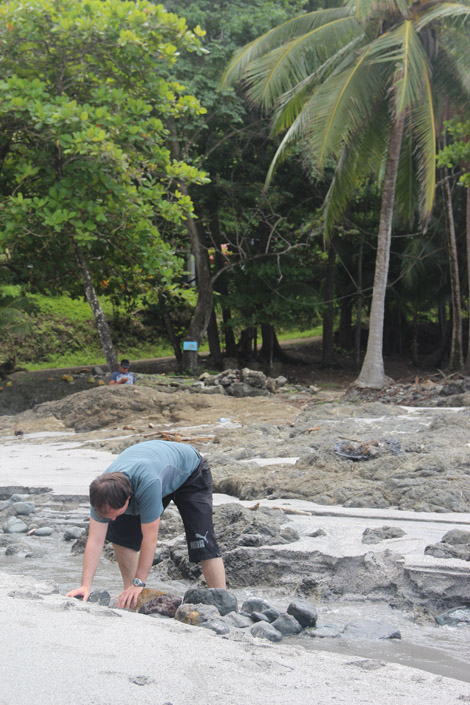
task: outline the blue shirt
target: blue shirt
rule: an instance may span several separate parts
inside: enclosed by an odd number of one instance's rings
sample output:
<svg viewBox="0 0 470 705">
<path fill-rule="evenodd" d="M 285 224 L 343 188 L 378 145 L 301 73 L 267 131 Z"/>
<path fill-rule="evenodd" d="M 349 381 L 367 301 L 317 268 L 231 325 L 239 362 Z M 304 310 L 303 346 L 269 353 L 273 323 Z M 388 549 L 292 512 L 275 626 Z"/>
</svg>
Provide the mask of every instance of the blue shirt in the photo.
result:
<svg viewBox="0 0 470 705">
<path fill-rule="evenodd" d="M 196 449 L 189 445 L 181 443 L 157 440 L 135 444 L 123 451 L 104 472 L 107 473 L 119 471 L 126 475 L 130 481 L 133 493 L 125 514 L 140 515 L 142 523 L 150 523 L 159 518 L 163 511 L 162 498 L 173 493 L 184 483 L 201 462 L 201 458 Z M 92 506 L 91 515 L 94 520 L 108 524 L 110 520 L 99 517 Z"/>
<path fill-rule="evenodd" d="M 130 372 L 125 372 L 125 373 L 118 371 L 112 373 L 110 377 L 110 381 L 113 381 L 118 382 L 121 378 L 126 377 L 128 378 L 126 382 L 122 383 L 125 384 L 135 384 L 135 378 L 134 373 Z"/>
</svg>

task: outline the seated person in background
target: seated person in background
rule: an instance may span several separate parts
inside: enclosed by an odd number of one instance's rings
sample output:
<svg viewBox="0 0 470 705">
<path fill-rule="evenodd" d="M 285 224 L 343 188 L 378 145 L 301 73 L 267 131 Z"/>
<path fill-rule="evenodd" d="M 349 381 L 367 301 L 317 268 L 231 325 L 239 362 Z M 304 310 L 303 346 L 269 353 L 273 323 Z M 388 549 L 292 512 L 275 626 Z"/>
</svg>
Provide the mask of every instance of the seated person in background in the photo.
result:
<svg viewBox="0 0 470 705">
<path fill-rule="evenodd" d="M 126 359 L 122 359 L 120 363 L 120 370 L 112 373 L 110 378 L 109 385 L 124 384 L 135 384 L 135 377 L 133 373 L 129 372 L 130 362 Z"/>
</svg>

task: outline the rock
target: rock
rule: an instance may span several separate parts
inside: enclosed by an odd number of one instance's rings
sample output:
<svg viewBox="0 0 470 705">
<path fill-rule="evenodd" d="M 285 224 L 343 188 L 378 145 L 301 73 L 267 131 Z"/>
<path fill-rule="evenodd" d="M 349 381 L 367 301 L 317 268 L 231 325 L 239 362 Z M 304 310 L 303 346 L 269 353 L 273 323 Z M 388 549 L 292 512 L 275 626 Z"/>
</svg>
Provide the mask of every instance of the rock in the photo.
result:
<svg viewBox="0 0 470 705">
<path fill-rule="evenodd" d="M 363 533 L 362 543 L 369 544 L 375 544 L 385 540 L 402 537 L 407 533 L 398 527 L 384 526 L 379 528 L 366 528 Z"/>
<path fill-rule="evenodd" d="M 141 608 L 148 602 L 154 599 L 166 594 L 164 591 L 154 589 L 145 587 L 138 596 L 137 605 L 129 608 L 130 611 L 135 612 L 140 612 Z"/>
<path fill-rule="evenodd" d="M 470 545 L 470 531 L 459 530 L 455 529 L 447 532 L 442 538 L 441 541 L 452 545 L 456 545 L 465 544 Z"/>
<path fill-rule="evenodd" d="M 14 493 L 10 498 L 10 503 L 23 502 L 27 501 L 31 498 L 29 494 L 24 494 Z"/>
<path fill-rule="evenodd" d="M 251 597 L 244 601 L 241 607 L 241 613 L 250 616 L 254 612 L 258 612 L 262 613 L 266 610 L 272 609 L 268 602 L 263 599 L 255 597 Z"/>
<path fill-rule="evenodd" d="M 258 622 L 251 628 L 250 633 L 255 637 L 259 638 L 266 639 L 272 642 L 279 642 L 282 638 L 282 634 L 270 624 L 262 621 L 263 622 Z"/>
<path fill-rule="evenodd" d="M 284 613 L 279 616 L 272 624 L 275 629 L 285 636 L 290 636 L 298 634 L 302 631 L 302 627 L 300 623 L 292 615 Z"/>
<path fill-rule="evenodd" d="M 470 624 L 470 607 L 466 606 L 461 606 L 450 609 L 436 616 L 435 619 L 438 624 L 442 626 L 446 625 L 449 626 L 455 626 L 459 624 Z"/>
<path fill-rule="evenodd" d="M 7 520 L 2 526 L 3 532 L 11 534 L 14 533 L 27 533 L 28 529 L 27 525 L 20 519 L 16 516 L 10 516 Z"/>
<path fill-rule="evenodd" d="M 454 545 L 449 543 L 439 542 L 439 543 L 430 545 L 425 548 L 424 552 L 426 555 L 430 555 L 437 558 L 443 558 L 447 559 L 456 558 L 467 561 L 470 561 L 470 544 L 465 545 L 459 544 Z"/>
<path fill-rule="evenodd" d="M 178 596 L 170 594 L 161 594 L 142 605 L 138 611 L 139 613 L 148 615 L 153 614 L 160 614 L 164 616 L 174 618 L 178 608 L 182 602 L 182 598 Z"/>
<path fill-rule="evenodd" d="M 318 616 L 317 610 L 314 604 L 305 600 L 298 599 L 293 601 L 288 605 L 287 612 L 288 614 L 293 616 L 302 627 L 303 628 L 314 627 L 316 624 Z"/>
<path fill-rule="evenodd" d="M 217 607 L 219 614 L 223 616 L 233 611 L 238 611 L 238 602 L 236 596 L 232 593 L 226 590 L 219 588 L 210 588 L 202 589 L 195 588 L 187 590 L 182 601 L 185 603 L 214 605 Z"/>
<path fill-rule="evenodd" d="M 401 639 L 401 634 L 399 630 L 393 626 L 385 622 L 363 619 L 365 620 L 356 620 L 348 623 L 343 631 L 343 635 L 348 638 L 373 640 L 382 639 Z"/>
<path fill-rule="evenodd" d="M 54 533 L 54 529 L 53 528 L 44 526 L 45 527 L 40 527 L 35 530 L 34 535 L 35 536 L 43 537 L 50 536 Z"/>
<path fill-rule="evenodd" d="M 79 539 L 83 534 L 85 530 L 84 528 L 76 526 L 74 526 L 67 528 L 67 529 L 64 533 L 63 538 L 65 541 L 69 541 Z"/>
<path fill-rule="evenodd" d="M 223 618 L 228 624 L 236 628 L 246 628 L 253 625 L 252 620 L 248 617 L 237 612 L 231 612 L 226 615 Z"/>
<path fill-rule="evenodd" d="M 217 634 L 221 635 L 226 634 L 230 632 L 230 628 L 228 624 L 221 618 L 216 618 L 200 624 L 201 627 L 213 631 Z"/>
<path fill-rule="evenodd" d="M 34 501 L 21 501 L 12 503 L 13 508 L 18 515 L 28 516 L 35 511 L 35 505 Z"/>
<path fill-rule="evenodd" d="M 264 621 L 269 623 L 271 622 L 266 615 L 260 612 L 252 612 L 250 616 L 252 621 L 255 622 Z"/>
<path fill-rule="evenodd" d="M 103 606 L 109 606 L 111 599 L 110 593 L 102 588 L 101 590 L 93 591 L 89 594 L 88 602 L 97 603 Z"/>
<path fill-rule="evenodd" d="M 175 614 L 175 620 L 194 626 L 199 626 L 204 623 L 216 619 L 220 616 L 218 610 L 214 605 L 202 604 L 195 604 L 183 603 L 178 608 Z"/>
</svg>

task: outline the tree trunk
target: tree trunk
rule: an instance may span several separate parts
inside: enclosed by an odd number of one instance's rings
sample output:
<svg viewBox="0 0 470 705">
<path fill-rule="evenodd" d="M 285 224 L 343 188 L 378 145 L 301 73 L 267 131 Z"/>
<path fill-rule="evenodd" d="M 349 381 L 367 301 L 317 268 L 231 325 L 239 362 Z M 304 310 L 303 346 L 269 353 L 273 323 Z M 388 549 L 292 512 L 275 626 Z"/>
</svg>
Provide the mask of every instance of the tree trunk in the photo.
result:
<svg viewBox="0 0 470 705">
<path fill-rule="evenodd" d="M 322 365 L 329 366 L 334 363 L 335 354 L 334 345 L 334 303 L 335 281 L 336 252 L 333 235 L 329 241 L 328 252 L 328 257 L 325 281 L 324 294 L 324 298 L 326 302 L 326 308 L 323 314 L 322 345 Z"/>
<path fill-rule="evenodd" d="M 191 249 L 195 259 L 197 282 L 198 300 L 189 327 L 186 340 L 200 343 L 206 333 L 212 313 L 213 303 L 213 296 L 209 256 L 202 236 L 193 217 L 189 214 L 186 219 L 185 224 L 190 239 Z M 181 160 L 181 150 L 174 120 L 170 118 L 169 122 L 172 135 L 170 146 L 172 157 L 177 160 Z M 184 351 L 185 365 L 191 369 L 194 367 L 194 354 L 188 354 Z M 189 197 L 189 193 L 185 182 L 180 182 L 179 187 L 182 194 Z"/>
<path fill-rule="evenodd" d="M 354 357 L 355 367 L 359 369 L 361 354 L 361 345 L 362 323 L 363 291 L 363 241 L 361 237 L 359 252 L 358 264 L 357 285 L 358 289 L 356 299 L 356 321 L 354 341 Z"/>
<path fill-rule="evenodd" d="M 216 316 L 213 309 L 207 331 L 210 354 L 212 361 L 217 368 L 221 368 L 222 364 L 222 358 L 218 328 Z"/>
<path fill-rule="evenodd" d="M 108 366 L 110 372 L 117 370 L 119 368 L 117 358 L 112 341 L 108 325 L 97 296 L 83 252 L 75 240 L 72 240 L 78 266 L 83 280 L 86 297 L 94 315 L 98 333 L 100 339 L 102 350 L 105 356 Z"/>
<path fill-rule="evenodd" d="M 447 214 L 448 226 L 448 247 L 451 289 L 452 315 L 451 348 L 448 367 L 449 371 L 459 371 L 463 369 L 462 315 L 459 272 L 458 262 L 457 243 L 451 191 L 448 171 L 445 167 L 445 176 L 443 186 Z"/>
<path fill-rule="evenodd" d="M 168 337 L 173 349 L 174 353 L 177 363 L 178 370 L 182 371 L 183 363 L 183 357 L 180 343 L 175 333 L 174 326 L 170 316 L 166 310 L 164 299 L 161 295 L 159 298 L 159 302 L 161 306 L 163 314 L 163 318 Z"/>
<path fill-rule="evenodd" d="M 360 387 L 381 389 L 386 382 L 383 358 L 383 339 L 385 299 L 389 268 L 391 236 L 396 184 L 399 161 L 404 125 L 404 115 L 392 125 L 389 144 L 382 197 L 375 269 L 372 299 L 369 323 L 369 332 L 366 353 L 359 377 L 354 384 Z"/>
</svg>

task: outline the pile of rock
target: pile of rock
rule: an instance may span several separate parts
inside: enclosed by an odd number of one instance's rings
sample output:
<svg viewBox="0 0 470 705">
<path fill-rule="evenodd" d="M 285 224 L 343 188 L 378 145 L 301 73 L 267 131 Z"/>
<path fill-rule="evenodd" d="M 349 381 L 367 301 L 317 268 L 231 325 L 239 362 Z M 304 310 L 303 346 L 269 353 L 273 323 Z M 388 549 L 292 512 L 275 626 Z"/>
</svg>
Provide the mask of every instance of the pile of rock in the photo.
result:
<svg viewBox="0 0 470 705">
<path fill-rule="evenodd" d="M 240 370 L 236 369 L 228 369 L 221 373 L 213 375 L 206 372 L 201 375 L 198 380 L 191 387 L 189 391 L 207 393 L 212 394 L 217 393 L 221 393 L 236 397 L 261 396 L 266 396 L 277 393 L 280 388 L 284 387 L 287 383 L 287 379 L 283 375 L 276 378 L 268 377 L 262 371 L 245 368 Z"/>
<path fill-rule="evenodd" d="M 401 639 L 400 630 L 384 621 L 364 620 L 359 619 L 342 626 L 330 624 L 317 625 L 318 615 L 315 605 L 303 599 L 295 599 L 290 602 L 285 612 L 281 612 L 261 597 L 251 597 L 244 601 L 239 610 L 237 598 L 232 592 L 217 588 L 193 588 L 186 591 L 183 598 L 156 590 L 145 588 L 139 596 L 137 606 L 130 611 L 156 617 L 169 617 L 188 625 L 202 627 L 222 636 L 231 632 L 242 633 L 273 642 L 279 642 L 285 637 L 301 636 L 312 638 L 337 638 L 343 636 L 347 638 L 389 639 Z M 112 607 L 116 606 L 115 600 L 111 600 L 108 591 L 101 590 L 91 593 L 89 600 Z"/>
</svg>

